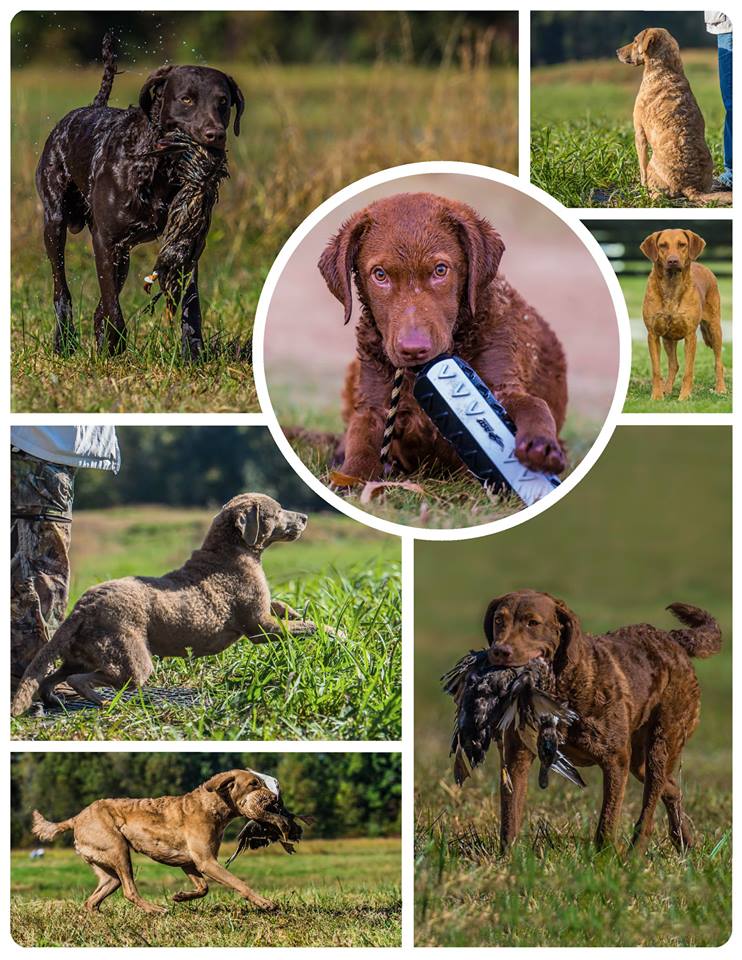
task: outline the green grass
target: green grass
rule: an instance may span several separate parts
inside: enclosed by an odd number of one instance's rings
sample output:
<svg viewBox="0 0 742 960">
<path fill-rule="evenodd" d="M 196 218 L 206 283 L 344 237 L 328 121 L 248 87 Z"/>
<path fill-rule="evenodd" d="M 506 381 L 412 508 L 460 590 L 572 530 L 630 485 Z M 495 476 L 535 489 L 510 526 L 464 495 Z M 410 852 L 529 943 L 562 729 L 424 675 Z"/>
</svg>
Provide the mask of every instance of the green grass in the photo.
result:
<svg viewBox="0 0 742 960">
<path fill-rule="evenodd" d="M 632 121 L 633 104 L 641 78 L 640 70 L 611 60 L 571 62 L 533 69 L 531 73 L 531 181 L 569 207 L 649 207 L 688 206 L 687 201 L 674 201 L 661 197 L 652 198 L 640 184 Z M 686 73 L 706 122 L 706 138 L 718 173 L 723 167 L 721 132 L 724 114 L 718 83 L 715 51 L 687 50 L 683 54 Z"/>
<path fill-rule="evenodd" d="M 641 320 L 643 299 L 646 286 L 646 276 L 618 276 L 632 322 L 632 362 L 630 380 L 624 411 L 628 413 L 732 413 L 732 343 L 726 342 L 723 346 L 723 358 L 727 391 L 726 396 L 715 393 L 714 355 L 699 336 L 695 364 L 694 388 L 690 399 L 681 403 L 677 398 L 680 388 L 684 359 L 684 346 L 680 343 L 678 350 L 680 369 L 672 396 L 661 401 L 651 401 L 651 370 L 646 338 L 636 332 L 644 329 Z M 718 280 L 722 307 L 722 318 L 730 319 L 732 315 L 732 277 L 722 277 Z M 667 359 L 663 351 L 661 356 L 663 375 L 667 369 Z M 714 269 L 713 263 L 708 263 L 709 268 Z"/>
<path fill-rule="evenodd" d="M 317 634 L 298 640 L 285 636 L 269 644 L 253 645 L 243 639 L 217 656 L 198 659 L 158 658 L 148 686 L 193 688 L 201 700 L 196 706 L 173 702 L 153 704 L 143 692 L 127 702 L 115 699 L 104 709 L 71 710 L 42 718 L 27 714 L 13 723 L 15 739 L 139 739 L 399 739 L 401 726 L 400 651 L 400 554 L 398 541 L 335 515 L 315 514 L 303 538 L 294 544 L 277 544 L 265 554 L 264 563 L 274 598 L 287 601 L 321 626 Z M 130 574 L 158 575 L 182 563 L 189 551 L 199 544 L 211 518 L 211 511 L 171 510 L 155 507 L 76 512 L 73 530 L 71 604 L 93 583 Z M 324 627 L 333 627 L 341 636 L 332 636 Z"/>
<path fill-rule="evenodd" d="M 473 36 L 461 43 L 457 56 L 437 70 L 380 62 L 368 67 L 340 64 L 329 66 L 219 65 L 235 75 L 247 94 L 242 136 L 229 142 L 231 179 L 224 184 L 200 270 L 205 336 L 247 345 L 251 338 L 254 313 L 263 281 L 278 251 L 293 230 L 322 201 L 354 180 L 394 164 L 447 158 L 482 163 L 517 172 L 517 69 L 490 66 L 490 46 Z M 98 294 L 88 231 L 67 242 L 67 272 L 83 346 L 73 359 L 61 360 L 52 355 L 53 319 L 50 276 L 41 241 L 41 214 L 32 179 L 43 142 L 55 122 L 72 108 L 89 102 L 100 81 L 99 70 L 48 67 L 19 70 L 13 74 L 11 159 L 13 188 L 11 323 L 13 408 L 25 411 L 248 411 L 258 409 L 250 364 L 227 352 L 192 366 L 181 361 L 178 329 L 165 325 L 161 309 L 149 315 L 141 278 L 153 267 L 156 244 L 136 248 L 121 303 L 132 333 L 126 354 L 117 359 L 99 358 L 93 348 L 92 315 Z M 122 64 L 126 72 L 117 77 L 111 105 L 121 107 L 135 101 L 147 67 Z"/>
<path fill-rule="evenodd" d="M 492 537 L 457 543 L 417 543 L 415 554 L 415 630 L 416 938 L 420 946 L 682 946 L 722 944 L 731 931 L 732 701 L 731 557 L 731 429 L 724 427 L 649 427 L 619 426 L 607 450 L 578 488 L 556 506 L 529 523 Z M 657 814 L 653 839 L 646 857 L 628 855 L 627 840 L 640 808 L 641 788 L 632 778 L 622 816 L 618 852 L 595 853 L 590 843 L 600 807 L 601 777 L 596 767 L 584 771 L 588 786 L 583 792 L 554 777 L 546 792 L 531 781 L 524 829 L 511 857 L 499 857 L 496 838 L 499 822 L 497 750 L 460 790 L 454 786 L 449 751 L 453 706 L 440 690 L 439 677 L 469 648 L 483 646 L 481 618 L 490 598 L 524 586 L 547 591 L 565 600 L 580 617 L 584 631 L 599 633 L 625 624 L 647 622 L 669 628 L 673 622 L 664 606 L 681 599 L 709 609 L 719 620 L 725 638 L 721 655 L 694 664 L 702 689 L 701 723 L 684 751 L 680 780 L 699 843 L 684 857 L 669 845 L 664 809 Z"/>
<path fill-rule="evenodd" d="M 303 841 L 292 858 L 273 848 L 240 856 L 231 869 L 262 894 L 279 902 L 278 913 L 260 914 L 227 888 L 214 884 L 204 900 L 180 904 L 169 902 L 172 893 L 189 885 L 180 871 L 134 855 L 134 870 L 140 894 L 170 908 L 168 915 L 148 916 L 123 899 L 119 891 L 112 895 L 93 916 L 81 905 L 96 883 L 92 871 L 72 850 L 49 848 L 42 860 L 28 860 L 28 851 L 16 850 L 11 855 L 11 935 L 20 946 L 116 947 L 127 946 L 223 947 L 272 946 L 400 946 L 401 930 L 400 843 L 396 839 Z M 233 846 L 225 843 L 220 859 L 224 860 Z"/>
<path fill-rule="evenodd" d="M 521 501 L 514 496 L 495 495 L 486 491 L 470 474 L 462 472 L 451 474 L 421 468 L 416 471 L 399 477 L 392 475 L 388 478 L 393 484 L 396 480 L 417 484 L 423 492 L 390 486 L 378 491 L 368 503 L 361 503 L 363 486 L 335 490 L 351 504 L 378 517 L 407 526 L 452 529 L 479 525 L 509 516 L 523 509 Z M 314 435 L 310 429 L 306 436 L 298 436 L 291 441 L 294 450 L 310 471 L 329 487 L 332 483 L 333 459 L 336 440 Z M 573 418 L 568 420 L 561 435 L 567 446 L 570 466 L 562 479 L 575 469 L 590 448 L 597 434 L 596 425 Z M 313 409 L 311 413 L 312 425 L 327 425 L 339 437 L 340 425 L 336 414 L 324 414 Z M 306 417 L 306 412 L 297 411 L 291 426 Z"/>
</svg>

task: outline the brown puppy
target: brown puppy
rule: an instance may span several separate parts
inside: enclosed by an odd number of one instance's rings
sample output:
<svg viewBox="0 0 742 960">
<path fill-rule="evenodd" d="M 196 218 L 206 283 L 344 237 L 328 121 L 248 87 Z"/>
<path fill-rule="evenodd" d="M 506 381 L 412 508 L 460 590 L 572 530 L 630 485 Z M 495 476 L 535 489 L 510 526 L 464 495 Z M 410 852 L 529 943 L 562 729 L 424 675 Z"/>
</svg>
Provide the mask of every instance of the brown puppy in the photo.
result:
<svg viewBox="0 0 742 960">
<path fill-rule="evenodd" d="M 700 690 L 690 657 L 707 657 L 719 652 L 722 637 L 716 620 L 705 611 L 680 602 L 667 607 L 686 627 L 665 632 L 648 624 L 630 625 L 597 637 L 583 633 L 577 616 L 561 601 L 541 592 L 523 590 L 491 600 L 483 622 L 493 663 L 504 666 L 519 666 L 538 656 L 553 663 L 557 699 L 565 701 L 580 717 L 567 730 L 561 750 L 575 766 L 599 765 L 603 773 L 603 804 L 596 835 L 598 847 L 615 838 L 629 771 L 644 785 L 642 810 L 633 832 L 633 845 L 643 849 L 649 840 L 656 806 L 661 798 L 668 813 L 670 838 L 676 847 L 683 850 L 692 844 L 691 828 L 682 808 L 681 790 L 672 775 L 684 745 L 697 726 L 700 714 Z M 501 842 L 504 849 L 512 843 L 520 831 L 525 804 L 528 772 L 534 757 L 511 727 L 504 736 L 502 763 L 512 782 L 512 790 L 501 789 Z"/>
<path fill-rule="evenodd" d="M 330 290 L 344 306 L 346 323 L 351 319 L 353 275 L 363 309 L 357 330 L 357 357 L 348 370 L 343 396 L 346 430 L 340 453 L 343 457 L 342 473 L 367 480 L 381 476 L 380 450 L 395 370 L 406 369 L 391 456 L 407 472 L 425 463 L 450 468 L 462 467 L 461 461 L 423 413 L 411 394 L 415 368 L 443 352 L 454 352 L 471 364 L 505 407 L 517 426 L 516 456 L 533 470 L 561 473 L 567 465 L 558 434 L 564 422 L 567 400 L 566 365 L 561 345 L 550 327 L 497 272 L 505 246 L 495 229 L 466 204 L 426 193 L 399 194 L 371 204 L 348 219 L 325 249 L 318 266 Z"/>
<path fill-rule="evenodd" d="M 634 105 L 633 118 L 641 184 L 654 194 L 667 193 L 671 198 L 684 197 L 700 205 L 710 201 L 720 204 L 731 204 L 732 192 L 711 192 L 713 183 L 713 163 L 705 137 L 705 122 L 685 75 L 677 42 L 667 30 L 660 28 L 648 28 L 639 33 L 632 42 L 618 49 L 617 56 L 622 63 L 644 66 L 642 81 Z"/>
<path fill-rule="evenodd" d="M 705 248 L 705 241 L 691 230 L 667 229 L 650 234 L 640 245 L 641 252 L 653 263 L 643 302 L 643 319 L 648 332 L 648 344 L 652 370 L 652 400 L 660 400 L 671 393 L 678 370 L 677 343 L 683 339 L 685 343 L 685 367 L 678 400 L 687 400 L 692 392 L 697 333 L 699 324 L 704 341 L 715 353 L 716 393 L 726 394 L 722 356 L 722 335 L 719 291 L 715 276 L 708 268 L 695 262 Z M 661 376 L 660 337 L 668 358 L 668 375 L 663 385 Z"/>
<path fill-rule="evenodd" d="M 33 834 L 47 843 L 64 831 L 73 829 L 75 850 L 92 868 L 98 878 L 98 886 L 85 902 L 86 910 L 98 910 L 103 900 L 121 887 L 124 897 L 148 913 L 166 913 L 166 908 L 141 898 L 135 883 L 131 860 L 131 851 L 146 855 L 157 862 L 182 869 L 196 889 L 174 893 L 173 900 L 179 902 L 202 898 L 208 893 L 208 880 L 228 886 L 262 910 L 275 910 L 275 904 L 256 893 L 245 883 L 218 863 L 217 857 L 226 826 L 237 817 L 252 817 L 255 812 L 249 801 L 252 792 L 269 790 L 278 796 L 278 784 L 276 780 L 251 770 L 237 769 L 215 775 L 194 790 L 182 796 L 168 796 L 151 799 L 103 799 L 95 801 L 75 816 L 58 823 L 49 822 L 36 810 L 33 814 Z"/>
<path fill-rule="evenodd" d="M 101 705 L 103 701 L 94 688 L 100 684 L 119 688 L 129 681 L 135 688 L 143 685 L 153 671 L 152 653 L 160 657 L 192 655 L 198 657 L 219 653 L 244 636 L 257 644 L 279 635 L 285 626 L 294 636 L 315 632 L 316 626 L 279 601 L 271 602 L 270 591 L 261 563 L 262 552 L 273 542 L 298 540 L 307 524 L 306 515 L 285 510 L 267 495 L 242 494 L 229 501 L 216 516 L 200 549 L 179 569 L 160 577 L 128 577 L 95 585 L 80 598 L 69 616 L 27 667 L 12 703 L 14 717 L 28 709 L 37 691 L 44 702 L 58 702 L 53 687 L 66 680 L 81 696 Z M 62 665 L 48 676 L 50 668 L 61 658 Z"/>
</svg>

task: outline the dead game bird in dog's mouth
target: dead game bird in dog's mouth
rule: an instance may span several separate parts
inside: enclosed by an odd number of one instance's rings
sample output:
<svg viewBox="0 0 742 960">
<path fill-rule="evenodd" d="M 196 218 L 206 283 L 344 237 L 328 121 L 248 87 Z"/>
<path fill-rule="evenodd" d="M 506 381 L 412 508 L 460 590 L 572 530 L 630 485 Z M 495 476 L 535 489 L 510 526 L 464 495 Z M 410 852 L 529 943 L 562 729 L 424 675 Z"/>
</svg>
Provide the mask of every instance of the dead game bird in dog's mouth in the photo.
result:
<svg viewBox="0 0 742 960">
<path fill-rule="evenodd" d="M 276 542 L 298 540 L 308 521 L 307 515 L 283 509 L 278 502 L 262 494 L 240 494 L 228 502 L 214 519 L 203 542 L 182 567 L 161 577 L 128 577 L 95 585 L 83 594 L 68 617 L 27 667 L 12 703 L 14 717 L 26 711 L 37 694 L 47 704 L 59 703 L 53 688 L 65 681 L 81 696 L 98 704 L 104 703 L 94 687 L 109 686 L 119 690 L 126 682 L 141 688 L 154 669 L 152 657 L 201 657 L 219 653 L 243 637 L 260 644 L 281 635 L 285 629 L 295 638 L 316 632 L 317 626 L 280 601 L 271 601 L 270 589 L 261 562 L 263 551 Z"/>
<path fill-rule="evenodd" d="M 142 854 L 159 863 L 181 868 L 195 889 L 175 893 L 172 900 L 180 902 L 204 898 L 209 891 L 208 881 L 217 882 L 231 888 L 261 910 L 273 910 L 277 905 L 260 895 L 218 862 L 219 850 L 227 824 L 239 817 L 247 817 L 247 823 L 241 834 L 237 852 L 252 847 L 242 836 L 249 825 L 267 835 L 272 831 L 294 833 L 293 842 L 301 838 L 301 830 L 283 806 L 278 781 L 273 777 L 248 769 L 236 769 L 217 774 L 186 795 L 139 799 L 120 798 L 97 800 L 69 819 L 55 823 L 48 821 L 37 811 L 33 812 L 32 827 L 34 835 L 44 842 L 50 842 L 64 831 L 73 830 L 75 851 L 93 870 L 98 878 L 98 886 L 85 902 L 86 910 L 97 911 L 103 900 L 121 887 L 124 897 L 148 913 L 166 913 L 166 908 L 142 898 L 137 889 L 131 862 L 131 850 Z M 263 846 L 274 841 L 269 839 L 254 846 Z"/>
</svg>

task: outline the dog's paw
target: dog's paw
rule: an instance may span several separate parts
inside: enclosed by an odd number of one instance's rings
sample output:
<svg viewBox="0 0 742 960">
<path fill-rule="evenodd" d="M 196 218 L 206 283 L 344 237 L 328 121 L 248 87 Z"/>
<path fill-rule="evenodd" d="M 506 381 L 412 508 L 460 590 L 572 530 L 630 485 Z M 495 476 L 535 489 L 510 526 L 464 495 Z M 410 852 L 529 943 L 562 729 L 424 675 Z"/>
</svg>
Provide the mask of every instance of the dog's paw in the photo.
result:
<svg viewBox="0 0 742 960">
<path fill-rule="evenodd" d="M 262 911 L 267 912 L 278 912 L 279 906 L 276 902 L 262 898 L 254 902 L 256 907 Z"/>
<path fill-rule="evenodd" d="M 566 457 L 557 439 L 527 434 L 517 439 L 515 453 L 518 460 L 531 470 L 556 474 L 563 472 L 566 467 Z"/>
</svg>

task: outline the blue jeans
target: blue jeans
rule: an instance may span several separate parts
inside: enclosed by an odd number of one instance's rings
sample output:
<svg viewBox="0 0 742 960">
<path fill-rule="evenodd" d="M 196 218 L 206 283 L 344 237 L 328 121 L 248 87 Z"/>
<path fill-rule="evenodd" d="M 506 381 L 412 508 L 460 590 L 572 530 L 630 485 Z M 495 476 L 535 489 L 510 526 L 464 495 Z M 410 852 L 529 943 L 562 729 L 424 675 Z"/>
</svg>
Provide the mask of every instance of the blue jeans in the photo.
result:
<svg viewBox="0 0 742 960">
<path fill-rule="evenodd" d="M 723 136 L 723 145 L 725 173 L 731 173 L 732 169 L 732 42 L 733 33 L 718 34 L 718 63 L 720 87 L 722 99 L 726 112 Z"/>
</svg>

